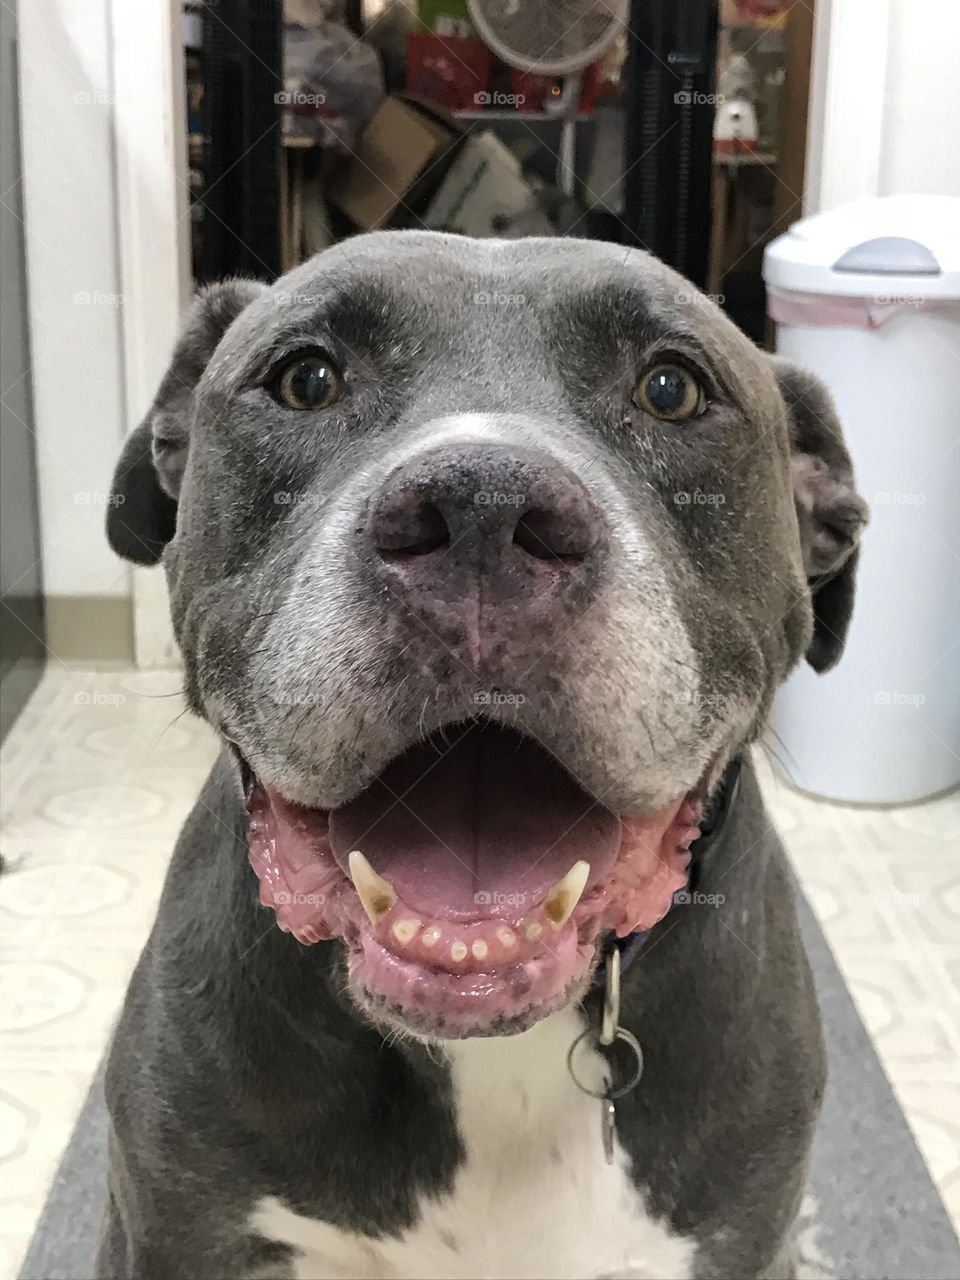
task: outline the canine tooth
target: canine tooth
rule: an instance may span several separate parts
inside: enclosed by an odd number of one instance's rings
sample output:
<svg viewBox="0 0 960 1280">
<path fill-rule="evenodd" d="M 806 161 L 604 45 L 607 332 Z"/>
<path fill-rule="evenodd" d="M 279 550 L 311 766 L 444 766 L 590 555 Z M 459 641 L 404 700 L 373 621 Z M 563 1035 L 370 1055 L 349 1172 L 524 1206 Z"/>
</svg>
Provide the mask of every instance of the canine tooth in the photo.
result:
<svg viewBox="0 0 960 1280">
<path fill-rule="evenodd" d="M 516 935 L 512 930 L 505 926 L 499 926 L 496 931 L 496 935 L 498 939 L 504 947 L 509 948 L 513 947 L 516 943 Z"/>
<path fill-rule="evenodd" d="M 482 960 L 488 955 L 488 945 L 483 939 L 473 941 L 471 949 L 475 959 Z"/>
<path fill-rule="evenodd" d="M 405 945 L 409 944 L 415 936 L 420 926 L 420 921 L 413 919 L 403 919 L 395 922 L 392 927 L 392 932 L 399 942 Z"/>
<path fill-rule="evenodd" d="M 440 928 L 436 926 L 432 926 L 423 933 L 421 940 L 424 945 L 428 947 L 433 947 L 440 940 L 441 934 Z"/>
<path fill-rule="evenodd" d="M 587 861 L 581 860 L 574 864 L 561 880 L 550 890 L 544 904 L 544 911 L 558 929 L 567 922 L 580 899 L 586 886 L 591 867 Z"/>
<path fill-rule="evenodd" d="M 396 894 L 392 886 L 374 870 L 367 859 L 358 849 L 349 853 L 348 864 L 350 875 L 362 905 L 371 922 L 376 925 L 381 917 L 389 911 L 396 901 Z"/>
<path fill-rule="evenodd" d="M 460 940 L 456 940 L 451 944 L 450 955 L 453 960 L 458 962 L 464 960 L 467 954 L 467 948 L 465 943 Z"/>
<path fill-rule="evenodd" d="M 532 941 L 537 939 L 542 934 L 542 924 L 537 921 L 531 921 L 526 925 L 525 930 L 526 937 Z"/>
</svg>

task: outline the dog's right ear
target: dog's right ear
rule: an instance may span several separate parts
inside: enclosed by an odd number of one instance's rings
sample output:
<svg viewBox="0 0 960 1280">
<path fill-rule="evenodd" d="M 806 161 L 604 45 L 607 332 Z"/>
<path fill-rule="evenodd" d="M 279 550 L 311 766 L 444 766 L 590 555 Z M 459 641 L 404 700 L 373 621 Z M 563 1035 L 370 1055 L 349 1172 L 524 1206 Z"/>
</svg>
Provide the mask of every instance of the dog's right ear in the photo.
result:
<svg viewBox="0 0 960 1280">
<path fill-rule="evenodd" d="M 186 316 L 170 364 L 144 420 L 127 438 L 115 471 L 106 522 L 108 540 L 115 553 L 140 565 L 155 565 L 175 532 L 177 500 L 187 460 L 195 403 L 195 389 L 220 340 L 238 315 L 267 287 L 255 281 L 236 280 L 208 287 L 198 292 Z"/>
</svg>

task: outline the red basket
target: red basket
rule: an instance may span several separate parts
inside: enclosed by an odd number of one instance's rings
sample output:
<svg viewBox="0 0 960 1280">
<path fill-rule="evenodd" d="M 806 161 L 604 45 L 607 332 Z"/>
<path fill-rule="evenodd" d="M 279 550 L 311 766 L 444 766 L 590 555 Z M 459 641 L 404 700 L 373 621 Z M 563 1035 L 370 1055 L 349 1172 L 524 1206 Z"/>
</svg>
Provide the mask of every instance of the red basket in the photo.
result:
<svg viewBox="0 0 960 1280">
<path fill-rule="evenodd" d="M 591 64 L 584 70 L 579 107 L 579 111 L 586 114 L 592 114 L 596 109 L 600 97 L 605 88 L 605 82 L 602 75 L 602 63 L 598 61 Z"/>
<path fill-rule="evenodd" d="M 436 35 L 428 32 L 414 32 L 407 35 L 406 91 L 430 99 L 450 110 L 481 110 L 488 103 L 492 60 L 491 52 L 483 42 L 473 38 Z"/>
</svg>

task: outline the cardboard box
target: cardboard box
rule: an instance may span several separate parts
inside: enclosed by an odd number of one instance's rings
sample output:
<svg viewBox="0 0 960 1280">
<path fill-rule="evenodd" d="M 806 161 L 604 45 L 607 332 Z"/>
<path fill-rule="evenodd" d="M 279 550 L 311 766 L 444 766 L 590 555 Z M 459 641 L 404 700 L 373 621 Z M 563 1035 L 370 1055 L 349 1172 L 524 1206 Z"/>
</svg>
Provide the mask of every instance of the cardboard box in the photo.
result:
<svg viewBox="0 0 960 1280">
<path fill-rule="evenodd" d="M 417 223 L 416 213 L 426 205 L 434 189 L 442 182 L 446 169 L 462 140 L 462 133 L 456 123 L 438 108 L 410 97 L 391 96 L 385 99 L 368 123 L 359 141 L 357 152 L 348 163 L 339 182 L 328 191 L 328 199 L 361 230 L 372 230 L 392 224 Z"/>
<path fill-rule="evenodd" d="M 426 226 L 473 236 L 490 237 L 500 235 L 512 220 L 528 212 L 535 201 L 535 196 L 523 176 L 520 164 L 513 152 L 490 130 L 468 137 L 427 209 Z"/>
</svg>

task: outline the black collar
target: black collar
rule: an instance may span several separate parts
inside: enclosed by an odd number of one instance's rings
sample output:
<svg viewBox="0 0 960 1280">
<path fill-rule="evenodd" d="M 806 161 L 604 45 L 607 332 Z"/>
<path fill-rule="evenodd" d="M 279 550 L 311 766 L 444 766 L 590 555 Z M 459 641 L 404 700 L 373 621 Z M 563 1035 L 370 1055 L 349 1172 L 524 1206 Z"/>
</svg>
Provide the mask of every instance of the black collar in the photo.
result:
<svg viewBox="0 0 960 1280">
<path fill-rule="evenodd" d="M 724 831 L 741 791 L 743 756 L 737 755 L 727 766 L 718 784 L 707 801 L 700 824 L 700 833 L 689 849 L 691 855 L 688 876 L 688 891 L 696 890 L 703 861 Z"/>
</svg>

